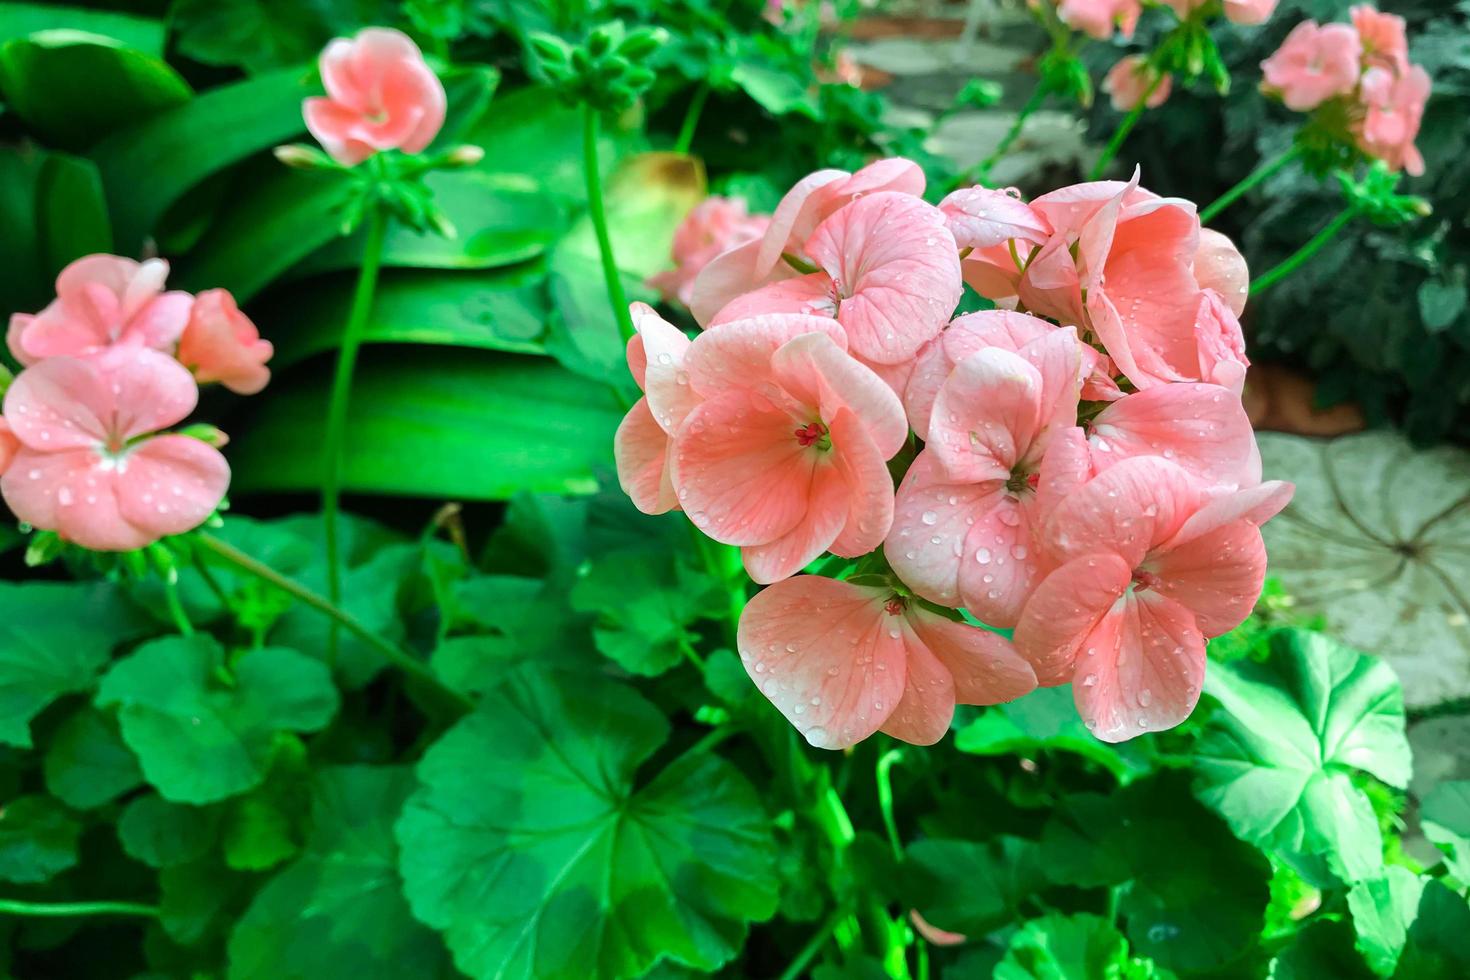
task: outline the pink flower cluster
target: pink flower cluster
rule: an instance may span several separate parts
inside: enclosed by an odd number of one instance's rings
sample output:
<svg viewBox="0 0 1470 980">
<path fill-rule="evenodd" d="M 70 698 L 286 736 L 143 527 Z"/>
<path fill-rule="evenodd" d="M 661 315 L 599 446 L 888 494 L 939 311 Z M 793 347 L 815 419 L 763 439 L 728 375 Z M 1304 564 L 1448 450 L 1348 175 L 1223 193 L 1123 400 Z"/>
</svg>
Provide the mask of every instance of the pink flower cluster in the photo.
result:
<svg viewBox="0 0 1470 980">
<path fill-rule="evenodd" d="M 373 27 L 362 30 L 353 39 L 337 38 L 330 42 L 319 58 L 320 75 L 328 95 L 305 99 L 304 116 L 309 131 L 338 163 L 351 167 L 382 151 L 395 149 L 417 154 L 426 148 L 438 133 L 446 116 L 447 100 L 445 89 L 412 39 L 395 29 Z"/>
<path fill-rule="evenodd" d="M 770 215 L 749 215 L 744 198 L 729 198 L 712 195 L 691 210 L 676 230 L 672 243 L 671 258 L 676 267 L 651 276 L 646 285 L 657 290 L 666 301 L 676 301 L 687 308 L 691 304 L 695 279 L 707 264 L 724 251 L 762 236 L 770 222 Z"/>
<path fill-rule="evenodd" d="M 1132 37 L 1144 6 L 1143 0 L 1058 0 L 1057 11 L 1059 18 L 1069 26 L 1099 40 L 1108 40 L 1116 31 L 1126 38 Z M 1233 23 L 1250 26 L 1264 23 L 1275 10 L 1278 0 L 1223 0 L 1223 15 Z M 1181 20 L 1188 19 L 1197 10 L 1207 5 L 1211 0 L 1160 0 L 1164 5 L 1170 7 Z"/>
<path fill-rule="evenodd" d="M 254 394 L 268 383 L 271 348 L 225 290 L 209 290 L 196 296 L 164 289 L 168 263 L 155 258 L 141 263 L 112 255 L 91 255 L 71 263 L 57 277 L 57 298 L 40 313 L 13 315 L 7 337 L 10 352 L 25 367 L 6 390 L 0 422 L 0 492 L 18 520 L 95 551 L 121 551 L 141 548 L 162 537 L 191 530 L 215 511 L 229 485 L 229 466 L 214 445 L 193 436 L 162 432 L 187 418 L 197 403 L 199 383 L 219 382 L 239 394 Z"/>
<path fill-rule="evenodd" d="M 1302 22 L 1289 34 L 1279 49 L 1262 64 L 1264 90 L 1278 97 L 1290 109 L 1307 113 L 1329 105 L 1328 120 L 1348 119 L 1346 138 L 1351 138 L 1366 155 L 1383 161 L 1391 168 L 1417 176 L 1424 172 L 1424 161 L 1415 144 L 1432 86 L 1424 67 L 1409 62 L 1405 23 L 1402 17 L 1381 12 L 1366 4 L 1351 8 L 1351 24 Z"/>
<path fill-rule="evenodd" d="M 1240 399 L 1246 363 L 1239 321 L 1248 279 L 1244 261 L 1227 238 L 1201 229 L 1193 203 L 1155 196 L 1132 181 L 1080 183 L 1026 202 L 1013 192 L 970 187 L 928 205 L 921 170 L 908 160 L 892 158 L 852 174 L 828 169 L 805 178 L 783 198 L 764 233 L 710 260 L 694 283 L 692 307 L 705 329 L 693 340 L 639 303 L 627 363 L 644 393 L 616 433 L 619 481 L 638 507 L 651 514 L 680 509 L 708 537 L 740 548 L 750 577 L 767 587 L 750 602 L 738 628 L 741 657 L 759 688 L 815 746 L 845 748 L 879 730 L 915 743 L 934 743 L 948 729 L 956 703 L 998 704 L 1043 685 L 1072 684 L 1082 717 L 1099 738 L 1115 741 L 1180 723 L 1199 698 L 1206 638 L 1228 631 L 1248 615 L 1264 579 L 1265 555 L 1258 527 L 1290 499 L 1290 485 L 1261 482 L 1259 454 Z M 798 574 L 826 552 L 859 562 L 845 580 Z M 965 282 L 999 307 L 955 317 Z M 1014 628 L 1014 641 L 965 621 L 959 609 L 994 628 Z"/>
</svg>

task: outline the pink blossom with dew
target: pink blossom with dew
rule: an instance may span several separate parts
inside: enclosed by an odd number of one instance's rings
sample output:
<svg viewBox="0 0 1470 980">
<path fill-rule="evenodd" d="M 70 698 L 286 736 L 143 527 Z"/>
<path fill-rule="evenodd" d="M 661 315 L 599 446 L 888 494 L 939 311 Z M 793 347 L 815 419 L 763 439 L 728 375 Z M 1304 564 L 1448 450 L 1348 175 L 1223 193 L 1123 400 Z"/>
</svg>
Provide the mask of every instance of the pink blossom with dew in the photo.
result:
<svg viewBox="0 0 1470 980">
<path fill-rule="evenodd" d="M 670 459 L 672 483 L 679 503 L 695 525 L 712 539 L 741 547 L 746 570 L 760 584 L 788 578 L 825 551 L 848 558 L 865 555 L 881 544 L 893 517 L 893 482 L 885 464 L 904 444 L 908 430 L 898 398 L 879 377 L 845 352 L 846 336 L 838 323 L 813 316 L 771 314 L 712 327 L 694 341 L 683 358 L 690 386 L 700 401 L 678 427 Z"/>
<path fill-rule="evenodd" d="M 1431 89 L 1431 81 L 1426 71 L 1419 65 L 1411 65 L 1401 77 L 1381 68 L 1371 68 L 1365 73 L 1361 86 L 1364 115 L 1355 128 L 1355 135 L 1362 152 L 1385 162 L 1392 170 L 1402 170 L 1412 176 L 1423 175 L 1425 167 L 1423 157 L 1415 144 Z"/>
<path fill-rule="evenodd" d="M 273 354 L 273 344 L 260 338 L 257 328 L 239 309 L 230 293 L 222 288 L 201 292 L 195 299 L 189 320 L 178 345 L 177 359 L 190 370 L 199 384 L 218 382 L 237 394 L 248 395 L 260 392 L 270 380 L 270 370 L 265 366 Z"/>
<path fill-rule="evenodd" d="M 950 620 L 885 586 L 868 586 L 805 574 L 771 586 L 753 597 L 741 617 L 737 636 L 741 660 L 757 687 L 815 748 L 844 749 L 879 731 L 920 746 L 937 742 L 948 730 L 956 704 L 993 704 L 1013 700 L 1035 689 L 1034 671 L 1001 635 Z"/>
<path fill-rule="evenodd" d="M 976 186 L 955 191 L 944 197 L 939 206 L 958 247 L 962 249 L 985 249 L 1003 245 L 1011 241 L 1027 242 L 1040 245 L 1050 237 L 1052 230 L 1046 219 L 1022 200 L 1019 192 L 1013 188 L 993 189 Z"/>
<path fill-rule="evenodd" d="M 701 398 L 691 386 L 683 363 L 691 343 L 684 333 L 664 320 L 648 304 L 632 303 L 629 310 L 637 333 L 627 343 L 627 362 L 637 384 L 645 393 L 627 414 L 617 430 L 614 443 L 615 459 L 620 486 L 642 512 L 655 515 L 680 508 L 672 482 L 672 438 Z"/>
<path fill-rule="evenodd" d="M 6 339 L 11 352 L 22 365 L 31 365 L 47 357 L 79 355 L 124 343 L 171 351 L 187 325 L 193 300 L 187 293 L 162 289 L 169 270 L 168 263 L 158 258 L 140 262 L 119 256 L 94 254 L 73 261 L 62 270 L 56 281 L 57 298 L 38 314 L 13 314 Z"/>
<path fill-rule="evenodd" d="M 18 519 L 37 528 L 55 531 L 64 539 L 96 551 L 123 551 L 141 548 L 165 536 L 192 530 L 210 516 L 223 498 L 231 476 L 228 465 L 217 449 L 193 437 L 159 432 L 181 421 L 195 408 L 198 390 L 188 371 L 172 358 L 146 348 L 126 344 L 81 357 L 55 356 L 26 369 L 14 380 L 4 398 L 4 416 L 20 446 L 0 481 L 0 492 Z"/>
<path fill-rule="evenodd" d="M 1345 24 L 1318 25 L 1315 21 L 1305 21 L 1293 29 L 1276 52 L 1262 64 L 1264 87 L 1279 96 L 1287 107 L 1296 111 L 1310 111 L 1330 99 L 1351 93 L 1358 84 L 1363 47 L 1357 31 Z"/>
<path fill-rule="evenodd" d="M 803 248 L 817 227 L 830 215 L 860 197 L 885 191 L 920 196 L 925 188 L 924 172 L 916 163 L 899 157 L 877 161 L 854 173 L 833 169 L 818 171 L 802 179 L 782 197 L 761 239 L 730 249 L 710 262 L 696 278 L 690 308 L 699 324 L 706 325 L 734 299 L 762 285 L 799 274 L 782 257 L 788 255 L 810 264 Z"/>
<path fill-rule="evenodd" d="M 1165 73 L 1155 86 L 1159 73 L 1140 56 L 1130 55 L 1119 60 L 1107 74 L 1102 85 L 1103 90 L 1109 94 L 1112 107 L 1119 112 L 1129 112 L 1143 102 L 1146 108 L 1156 108 L 1166 102 L 1172 91 L 1172 76 Z"/>
<path fill-rule="evenodd" d="M 1012 627 L 1042 570 L 1036 534 L 1040 526 L 1040 475 L 1043 459 L 1055 434 L 1075 425 L 1083 365 L 1073 329 L 1056 329 L 1023 346 L 1016 354 L 998 347 L 986 347 L 959 362 L 940 389 L 933 405 L 926 448 L 915 460 L 898 491 L 893 526 L 885 543 L 885 555 L 898 576 L 918 594 L 940 605 L 966 608 L 987 624 Z"/>
<path fill-rule="evenodd" d="M 771 221 L 770 215 L 748 215 L 744 199 L 710 196 L 690 211 L 675 231 L 670 255 L 676 267 L 653 275 L 646 284 L 658 291 L 666 301 L 677 301 L 688 308 L 692 302 L 695 281 L 704 267 L 725 251 L 762 237 Z"/>
<path fill-rule="evenodd" d="M 1173 462 L 1154 456 L 1131 458 L 1100 473 L 1066 496 L 1052 511 L 1042 536 L 1053 568 L 1029 598 L 1015 631 L 1016 648 L 1032 664 L 1042 685 L 1072 684 L 1079 713 L 1097 738 L 1111 743 L 1176 726 L 1195 708 L 1204 679 L 1206 639 L 1232 630 L 1251 612 L 1264 580 L 1267 559 L 1258 527 L 1288 503 L 1294 487 L 1275 481 L 1237 492 L 1213 493 Z"/>
<path fill-rule="evenodd" d="M 444 121 L 448 101 L 442 83 L 427 64 L 418 46 L 406 35 L 396 30 L 375 27 L 362 30 L 353 39 L 337 38 L 330 42 L 320 56 L 320 72 L 327 96 L 307 98 L 302 106 L 307 128 L 329 154 L 343 166 L 353 166 L 384 150 L 418 153 L 425 149 L 438 133 Z"/>
</svg>

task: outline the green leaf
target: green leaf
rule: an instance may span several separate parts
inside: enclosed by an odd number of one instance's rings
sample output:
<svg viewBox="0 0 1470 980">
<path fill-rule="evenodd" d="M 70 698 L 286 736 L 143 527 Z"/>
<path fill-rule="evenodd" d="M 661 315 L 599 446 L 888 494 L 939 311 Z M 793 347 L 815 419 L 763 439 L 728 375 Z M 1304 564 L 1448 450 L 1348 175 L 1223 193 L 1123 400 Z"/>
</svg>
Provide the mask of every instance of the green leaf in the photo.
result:
<svg viewBox="0 0 1470 980">
<path fill-rule="evenodd" d="M 100 806 L 141 785 L 143 777 L 135 757 L 122 740 L 114 720 L 89 707 L 84 707 L 72 714 L 57 730 L 45 756 L 44 772 L 47 789 L 54 796 L 76 809 L 90 809 Z"/>
<path fill-rule="evenodd" d="M 1071 916 L 1052 913 L 1042 918 L 1032 920 L 1012 936 L 1007 953 L 995 970 L 993 980 L 1092 980 L 1118 976 L 1128 961 L 1126 943 L 1122 935 L 1105 920 L 1096 916 L 1082 914 Z"/>
<path fill-rule="evenodd" d="M 1354 950 L 1352 932 L 1344 921 L 1318 918 L 1297 932 L 1290 944 L 1271 961 L 1269 975 L 1272 980 L 1369 980 L 1374 976 Z"/>
<path fill-rule="evenodd" d="M 1347 895 L 1357 937 L 1356 944 L 1375 973 L 1385 976 L 1392 974 L 1404 946 L 1408 930 L 1416 915 L 1426 880 L 1400 865 L 1384 867 L 1382 876 L 1355 883 Z"/>
<path fill-rule="evenodd" d="M 1340 645 L 1322 634 L 1286 629 L 1274 636 L 1272 656 L 1264 664 L 1246 661 L 1212 664 L 1205 689 L 1221 707 L 1211 718 L 1196 754 L 1196 795 L 1223 816 L 1237 836 L 1268 850 L 1327 855 L 1337 873 L 1349 882 L 1376 875 L 1382 866 L 1382 841 L 1369 799 L 1353 782 L 1353 772 L 1362 770 L 1398 789 L 1407 786 L 1411 764 L 1401 691 L 1392 671 L 1383 662 Z"/>
<path fill-rule="evenodd" d="M 134 49 L 117 40 L 76 30 L 60 29 L 38 32 L 0 44 L 0 92 L 16 115 L 48 141 L 67 148 L 84 148 L 111 132 L 152 117 L 188 101 L 194 93 L 186 81 L 158 56 Z"/>
<path fill-rule="evenodd" d="M 621 415 L 608 389 L 571 374 L 547 359 L 458 351 L 397 348 L 366 352 L 357 370 L 346 432 L 343 487 L 350 491 L 468 499 L 504 499 L 521 490 L 588 494 L 598 487 L 592 470 L 609 465 L 612 436 Z M 325 375 L 299 375 L 275 386 L 251 425 L 231 447 L 236 491 L 312 490 L 320 486 L 322 419 L 326 402 Z"/>
<path fill-rule="evenodd" d="M 397 874 L 398 852 L 392 826 L 415 783 L 410 768 L 356 766 L 327 769 L 318 774 L 313 793 L 312 833 L 301 856 L 262 887 L 229 938 L 230 976 L 242 980 L 264 977 L 292 980 L 339 976 L 365 980 L 454 977 L 439 937 L 412 918 Z"/>
<path fill-rule="evenodd" d="M 153 228 L 169 206 L 204 178 L 255 153 L 289 140 L 305 131 L 301 110 L 302 99 L 313 92 L 315 73 L 295 67 L 214 88 L 157 117 L 117 133 L 94 146 L 89 155 L 99 166 L 113 213 L 119 249 L 129 254 Z M 205 282 L 204 287 L 224 284 Z"/>
<path fill-rule="evenodd" d="M 375 22 L 367 9 L 368 19 L 360 22 L 351 16 L 354 7 L 370 8 L 372 4 L 315 0 L 176 0 L 171 11 L 179 52 L 208 66 L 240 66 L 251 72 L 310 61 L 336 33 L 350 33 L 363 24 Z"/>
<path fill-rule="evenodd" d="M 89 254 L 112 252 L 111 225 L 100 176 L 92 161 L 59 153 L 47 155 L 38 175 L 35 193 L 37 243 L 50 278 L 73 260 Z"/>
<path fill-rule="evenodd" d="M 1045 750 L 1074 753 L 1105 768 L 1124 783 L 1152 770 L 1146 752 L 1137 741 L 1112 745 L 1099 742 L 1086 728 L 1077 712 L 1070 686 L 1041 688 L 1017 701 L 987 708 L 972 722 L 957 733 L 955 746 L 964 752 L 984 756 L 1020 754 L 1029 755 Z"/>
<path fill-rule="evenodd" d="M 267 794 L 251 793 L 234 800 L 224 822 L 222 840 L 222 855 L 227 866 L 237 871 L 257 871 L 269 869 L 294 856 L 298 850 L 290 814 Z"/>
<path fill-rule="evenodd" d="M 794 111 L 811 119 L 819 118 L 819 110 L 815 101 L 803 83 L 789 72 L 773 66 L 756 62 L 746 61 L 735 65 L 731 73 L 731 80 L 753 100 L 773 115 L 782 116 Z"/>
<path fill-rule="evenodd" d="M 117 829 L 120 842 L 128 855 L 154 868 L 163 868 L 190 863 L 203 857 L 213 848 L 218 836 L 220 812 L 218 808 L 200 808 L 169 802 L 154 792 L 130 800 L 118 819 Z"/>
<path fill-rule="evenodd" d="M 1446 863 L 1451 873 L 1463 884 L 1470 884 L 1470 779 L 1441 783 L 1430 790 L 1420 805 L 1420 821 L 1424 835 L 1446 853 Z"/>
<path fill-rule="evenodd" d="M 115 645 L 145 634 L 152 626 L 110 583 L 6 583 L 0 583 L 0 743 L 27 748 L 32 746 L 28 721 L 59 696 L 88 689 Z"/>
<path fill-rule="evenodd" d="M 916 909 L 932 926 L 970 936 L 981 936 L 1019 918 L 1022 903 L 1046 884 L 1035 843 L 1014 837 L 1003 837 L 984 843 L 959 840 L 924 839 L 911 844 L 904 853 L 903 890 L 906 905 Z"/>
<path fill-rule="evenodd" d="M 0 4 L 0 42 L 46 30 L 66 29 L 104 36 L 154 56 L 162 56 L 166 32 L 163 23 L 156 19 L 109 11 L 88 9 L 77 6 L 56 6 L 51 4 L 7 2 Z"/>
<path fill-rule="evenodd" d="M 164 868 L 159 876 L 161 896 L 160 907 L 160 921 L 166 933 L 175 941 L 186 946 L 192 946 L 221 932 L 235 920 L 249 898 L 254 879 L 231 871 L 212 857 Z"/>
<path fill-rule="evenodd" d="M 323 663 L 289 649 L 265 648 L 247 652 L 233 668 L 233 679 L 225 679 L 224 651 L 212 637 L 199 633 L 192 638 L 166 638 L 148 643 L 114 665 L 102 682 L 97 699 L 98 706 L 118 708 L 123 737 L 138 756 L 148 781 L 171 802 L 202 804 L 220 800 L 260 784 L 276 752 L 277 735 L 286 731 L 315 731 L 325 726 L 337 709 L 338 694 Z"/>
<path fill-rule="evenodd" d="M 1425 328 L 1432 333 L 1437 333 L 1449 327 L 1465 311 L 1468 297 L 1465 284 L 1456 282 L 1443 282 L 1433 278 L 1422 283 L 1418 291 L 1418 305 Z"/>
<path fill-rule="evenodd" d="M 722 595 L 717 582 L 665 553 L 617 552 L 600 557 L 586 569 L 569 596 L 573 610 L 598 614 L 592 631 L 598 649 L 631 673 L 654 677 L 678 664 L 692 639 L 686 628 L 700 618 L 720 614 Z"/>
<path fill-rule="evenodd" d="M 397 343 L 479 348 L 524 354 L 545 353 L 541 340 L 549 313 L 544 289 L 545 269 L 534 263 L 510 268 L 472 272 L 418 271 L 406 270 L 387 273 L 380 281 L 362 334 L 365 344 Z M 272 368 L 282 368 L 339 345 L 355 282 L 352 277 L 336 276 L 315 281 L 309 289 L 279 290 L 252 311 L 260 324 L 290 323 L 290 331 L 278 332 Z"/>
<path fill-rule="evenodd" d="M 656 708 L 627 687 L 578 674 L 560 687 L 542 673 L 528 671 L 504 684 L 430 749 L 417 769 L 421 788 L 411 797 L 397 828 L 406 893 L 417 918 L 444 932 L 459 968 L 474 977 L 607 978 L 640 975 L 663 957 L 705 971 L 729 962 L 743 943 L 747 922 L 773 915 L 778 899 L 768 818 L 753 789 L 733 767 L 713 755 L 682 756 L 648 780 L 637 771 L 668 737 L 668 724 Z"/>
<path fill-rule="evenodd" d="M 1411 927 L 1394 976 L 1397 980 L 1461 980 L 1470 974 L 1470 945 L 1465 940 L 1470 934 L 1470 908 L 1465 897 L 1437 881 L 1430 881 L 1424 887 L 1415 921 Z"/>
<path fill-rule="evenodd" d="M 81 825 L 61 804 L 46 796 L 29 795 L 10 800 L 0 808 L 0 879 L 20 884 L 29 884 L 42 882 L 77 864 Z"/>
</svg>

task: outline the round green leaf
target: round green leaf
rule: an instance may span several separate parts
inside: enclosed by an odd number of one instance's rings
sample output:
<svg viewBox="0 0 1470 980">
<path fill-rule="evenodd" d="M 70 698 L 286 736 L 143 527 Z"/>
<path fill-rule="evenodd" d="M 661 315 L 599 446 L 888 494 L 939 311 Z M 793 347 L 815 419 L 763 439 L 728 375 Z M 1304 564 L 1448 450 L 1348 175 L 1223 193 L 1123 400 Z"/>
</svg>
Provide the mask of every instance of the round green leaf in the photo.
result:
<svg viewBox="0 0 1470 980">
<path fill-rule="evenodd" d="M 76 809 L 91 809 L 107 803 L 142 784 L 143 777 L 135 757 L 123 741 L 113 720 L 88 706 L 72 714 L 58 729 L 45 756 L 44 772 L 47 789 L 58 798 Z"/>
<path fill-rule="evenodd" d="M 61 804 L 48 797 L 37 795 L 28 795 L 10 801 L 0 808 L 0 879 L 21 884 L 29 884 L 42 882 L 77 864 L 81 825 Z"/>
<path fill-rule="evenodd" d="M 116 663 L 103 680 L 96 700 L 100 707 L 117 707 L 124 739 L 138 756 L 147 780 L 172 802 L 202 804 L 220 800 L 260 784 L 275 753 L 277 734 L 288 731 L 312 732 L 325 726 L 337 709 L 338 697 L 326 667 L 319 661 L 289 649 L 267 648 L 250 651 L 234 666 L 232 680 L 223 675 L 224 651 L 211 636 L 200 634 L 152 641 Z"/>
<path fill-rule="evenodd" d="M 937 928 L 978 937 L 1018 918 L 1021 904 L 1046 884 L 1035 843 L 1011 836 L 984 843 L 958 840 L 926 839 L 911 844 L 904 855 L 903 888 L 906 903 L 919 911 L 926 920 Z"/>
<path fill-rule="evenodd" d="M 1350 649 L 1319 633 L 1289 630 L 1276 634 L 1268 662 L 1212 663 L 1204 690 L 1218 702 L 1196 754 L 1196 796 L 1223 816 L 1238 837 L 1269 850 L 1329 856 L 1335 871 L 1349 882 L 1377 875 L 1382 865 L 1382 841 L 1371 806 L 1351 777 L 1355 770 L 1365 771 L 1393 787 L 1406 788 L 1411 770 L 1402 696 L 1394 673 L 1381 661 Z"/>
<path fill-rule="evenodd" d="M 1095 980 L 1106 977 L 1117 977 L 1128 963 L 1127 944 L 1122 935 L 1107 921 L 1097 916 L 1082 914 L 1071 916 L 1052 913 L 1042 918 L 1032 920 L 1012 936 L 1007 954 L 994 971 L 994 980 Z"/>
<path fill-rule="evenodd" d="M 621 978 L 641 975 L 663 957 L 702 970 L 713 970 L 734 957 L 745 936 L 747 921 L 767 919 L 777 908 L 777 889 L 768 818 L 749 784 L 729 763 L 709 754 L 684 755 L 636 789 L 637 771 L 667 737 L 669 726 L 657 709 L 628 688 L 582 675 L 559 684 L 542 674 L 527 671 L 508 681 L 429 750 L 417 770 L 421 787 L 410 799 L 397 828 L 406 893 L 417 917 L 444 933 L 459 968 L 476 978 Z"/>
<path fill-rule="evenodd" d="M 117 827 L 119 839 L 127 854 L 153 868 L 163 868 L 190 863 L 201 858 L 211 850 L 217 840 L 220 814 L 218 808 L 200 808 L 169 802 L 155 793 L 148 793 L 131 800 L 119 816 Z"/>
</svg>

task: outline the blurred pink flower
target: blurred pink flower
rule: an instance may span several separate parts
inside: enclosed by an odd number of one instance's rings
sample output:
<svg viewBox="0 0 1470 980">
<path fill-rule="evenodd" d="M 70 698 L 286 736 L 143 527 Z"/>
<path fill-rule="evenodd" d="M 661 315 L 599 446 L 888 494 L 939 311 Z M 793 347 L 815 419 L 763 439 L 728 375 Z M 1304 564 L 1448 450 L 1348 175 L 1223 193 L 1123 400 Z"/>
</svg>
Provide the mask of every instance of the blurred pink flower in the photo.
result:
<svg viewBox="0 0 1470 980">
<path fill-rule="evenodd" d="M 1353 26 L 1357 31 L 1362 43 L 1364 61 L 1367 65 L 1381 67 L 1399 74 L 1406 72 L 1409 66 L 1408 45 L 1405 20 L 1400 16 L 1380 12 L 1371 5 L 1361 4 L 1351 8 L 1350 15 Z"/>
<path fill-rule="evenodd" d="M 141 548 L 165 536 L 192 530 L 212 514 L 225 494 L 230 478 L 229 466 L 216 448 L 189 436 L 156 433 L 186 418 L 197 402 L 197 387 L 185 368 L 168 356 L 139 346 L 117 346 L 83 357 L 52 357 L 21 372 L 4 398 L 4 416 L 21 446 L 0 481 L 0 492 L 18 519 L 94 551 L 123 551 Z"/>
<path fill-rule="evenodd" d="M 1296 111 L 1309 111 L 1331 98 L 1352 92 L 1358 83 L 1363 46 L 1356 29 L 1344 24 L 1319 25 L 1310 19 L 1296 26 L 1286 38 L 1279 49 L 1261 65 L 1266 89 L 1278 94 L 1287 107 Z"/>
<path fill-rule="evenodd" d="M 1069 26 L 1099 40 L 1111 38 L 1116 28 L 1125 38 L 1131 38 L 1142 10 L 1141 0 L 1060 0 L 1057 6 L 1057 12 L 1061 20 Z"/>
<path fill-rule="evenodd" d="M 335 160 L 348 167 L 357 164 L 381 151 L 395 149 L 417 154 L 429 145 L 444 122 L 447 100 L 443 85 L 425 61 L 417 45 L 406 34 L 387 28 L 366 28 L 351 39 L 338 38 L 329 43 L 320 56 L 320 74 L 328 96 L 307 98 L 303 108 L 307 128 Z"/>
<path fill-rule="evenodd" d="M 1364 116 L 1354 130 L 1361 148 L 1366 154 L 1382 160 L 1393 170 L 1402 169 L 1413 177 L 1424 173 L 1424 160 L 1415 144 L 1431 89 L 1431 81 L 1426 71 L 1420 65 L 1410 65 L 1402 76 L 1395 76 L 1390 70 L 1376 67 L 1369 69 L 1362 80 L 1361 95 L 1364 105 Z"/>
<path fill-rule="evenodd" d="M 760 238 L 772 221 L 769 215 L 748 215 L 744 199 L 710 196 L 688 213 L 675 232 L 671 253 L 676 267 L 656 274 L 648 280 L 648 286 L 658 290 L 666 301 L 676 300 L 687 307 L 693 302 L 694 281 L 706 265 L 727 250 Z"/>
<path fill-rule="evenodd" d="M 846 334 L 836 321 L 810 316 L 777 313 L 711 327 L 693 342 L 683 358 L 688 383 L 700 400 L 677 429 L 670 455 L 672 483 L 681 506 L 698 529 L 717 541 L 740 546 L 748 574 L 760 584 L 788 578 L 825 551 L 845 557 L 865 556 L 883 541 L 893 517 L 893 482 L 885 463 L 904 445 L 908 430 L 899 399 L 879 377 L 845 352 Z"/>
<path fill-rule="evenodd" d="M 1275 481 L 1239 492 L 1214 495 L 1179 466 L 1155 455 L 1126 460 L 1090 479 L 1058 504 L 1046 525 L 1045 540 L 1054 568 L 1029 599 L 1015 633 L 1016 648 L 1032 665 L 1044 686 L 1071 682 L 1079 713 L 1097 738 L 1110 743 L 1173 727 L 1188 716 L 1199 698 L 1205 670 L 1205 639 L 1233 630 L 1250 613 L 1265 578 L 1266 555 L 1258 527 L 1288 503 L 1294 487 Z"/>
<path fill-rule="evenodd" d="M 1037 682 L 1030 667 L 1001 635 L 947 619 L 887 586 L 868 586 L 805 574 L 758 592 L 744 610 L 737 633 L 741 661 L 760 690 L 815 748 L 847 749 L 879 730 L 909 743 L 925 745 L 937 742 L 948 730 L 956 703 L 993 704 L 1013 700 L 1034 690 Z"/>
<path fill-rule="evenodd" d="M 230 293 L 222 288 L 201 292 L 195 299 L 189 320 L 178 345 L 177 356 L 200 384 L 218 382 L 237 394 L 250 395 L 263 390 L 270 378 L 270 371 L 265 365 L 273 353 L 273 344 L 260 338 L 257 328 L 239 309 Z"/>
<path fill-rule="evenodd" d="M 0 477 L 7 470 L 21 446 L 9 424 L 0 415 Z"/>
<path fill-rule="evenodd" d="M 1119 60 L 1107 74 L 1102 84 L 1103 90 L 1109 94 L 1113 109 L 1122 112 L 1132 111 L 1147 95 L 1146 108 L 1155 108 L 1167 101 L 1172 89 L 1172 76 L 1165 73 L 1154 87 L 1158 72 L 1149 66 L 1141 56 L 1129 55 Z M 1154 86 L 1150 94 L 1150 86 Z"/>
<path fill-rule="evenodd" d="M 1269 20 L 1276 8 L 1278 0 L 1224 0 L 1224 13 L 1227 20 L 1238 25 L 1253 26 L 1262 24 Z"/>
<path fill-rule="evenodd" d="M 95 254 L 75 260 L 63 269 L 56 280 L 57 298 L 38 314 L 14 314 L 6 338 L 12 354 L 24 366 L 48 357 L 83 354 L 117 344 L 131 344 L 171 351 L 185 328 L 193 300 L 186 292 L 162 291 L 169 267 L 161 258 L 140 262 L 119 256 Z"/>
</svg>

